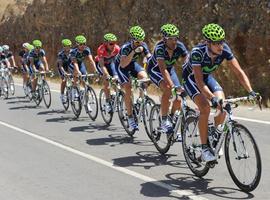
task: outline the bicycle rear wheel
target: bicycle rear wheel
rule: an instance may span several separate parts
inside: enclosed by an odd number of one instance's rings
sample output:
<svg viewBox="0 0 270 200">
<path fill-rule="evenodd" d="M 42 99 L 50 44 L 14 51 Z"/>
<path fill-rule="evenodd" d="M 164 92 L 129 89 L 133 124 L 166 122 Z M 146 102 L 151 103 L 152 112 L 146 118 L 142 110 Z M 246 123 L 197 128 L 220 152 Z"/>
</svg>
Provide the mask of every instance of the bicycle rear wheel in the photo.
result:
<svg viewBox="0 0 270 200">
<path fill-rule="evenodd" d="M 42 96 L 44 103 L 47 109 L 48 108 L 49 108 L 51 104 L 51 93 L 50 88 L 47 82 L 48 81 L 43 80 L 42 88 L 41 92 L 42 90 Z"/>
<path fill-rule="evenodd" d="M 78 118 L 80 116 L 82 108 L 82 105 L 80 97 L 80 93 L 78 87 L 74 86 L 72 86 L 71 93 L 71 97 L 70 102 L 72 110 L 76 118 Z"/>
<path fill-rule="evenodd" d="M 107 107 L 106 97 L 105 94 L 104 89 L 101 89 L 100 91 L 99 98 L 99 102 L 101 115 L 105 123 L 108 125 L 111 123 L 113 116 L 113 110 L 110 111 L 112 112 L 108 112 Z"/>
<path fill-rule="evenodd" d="M 12 95 L 16 94 L 15 93 L 15 86 L 14 81 L 12 75 L 9 75 L 9 86 L 11 94 Z"/>
<path fill-rule="evenodd" d="M 144 98 L 146 98 L 143 108 L 143 121 L 146 133 L 147 133 L 148 137 L 152 140 L 151 138 L 150 125 L 150 116 L 151 110 L 152 108 L 155 104 L 154 100 L 147 96 Z"/>
<path fill-rule="evenodd" d="M 124 100 L 124 94 L 121 94 L 120 92 L 119 96 L 118 113 L 119 119 L 123 127 L 129 136 L 133 137 L 134 133 L 135 135 L 136 130 L 131 130 L 129 126 L 128 120 L 128 116 Z M 134 117 L 134 118 L 137 124 L 136 118 L 137 119 L 135 114 Z M 134 114 L 134 109 L 133 112 Z"/>
<path fill-rule="evenodd" d="M 254 190 L 258 185 L 260 181 L 262 168 L 261 163 L 261 159 L 258 147 L 255 140 L 249 130 L 244 126 L 238 123 L 233 124 L 232 134 L 227 134 L 225 142 L 225 158 L 228 170 L 235 184 L 242 190 L 246 192 L 250 192 Z"/>
<path fill-rule="evenodd" d="M 161 105 L 157 104 L 153 106 L 150 113 L 150 118 L 149 122 L 150 122 L 149 126 L 151 135 L 150 134 L 150 138 L 154 144 L 157 150 L 162 154 L 164 154 L 168 152 L 170 148 L 172 140 L 171 134 L 169 135 L 160 131 L 159 128 L 161 125 L 160 106 Z"/>
<path fill-rule="evenodd" d="M 98 112 L 98 102 L 96 94 L 93 88 L 89 86 L 87 86 L 87 88 L 85 92 L 85 96 L 84 103 L 85 110 L 86 112 L 93 121 L 97 118 Z"/>
<path fill-rule="evenodd" d="M 208 172 L 209 171 L 209 167 L 208 166 L 201 163 L 201 147 L 200 136 L 198 126 L 198 117 L 194 115 L 190 114 L 192 115 L 188 115 L 185 121 L 185 123 L 182 127 L 182 146 L 185 159 L 187 164 L 189 168 L 196 176 L 201 177 L 205 176 Z"/>
</svg>

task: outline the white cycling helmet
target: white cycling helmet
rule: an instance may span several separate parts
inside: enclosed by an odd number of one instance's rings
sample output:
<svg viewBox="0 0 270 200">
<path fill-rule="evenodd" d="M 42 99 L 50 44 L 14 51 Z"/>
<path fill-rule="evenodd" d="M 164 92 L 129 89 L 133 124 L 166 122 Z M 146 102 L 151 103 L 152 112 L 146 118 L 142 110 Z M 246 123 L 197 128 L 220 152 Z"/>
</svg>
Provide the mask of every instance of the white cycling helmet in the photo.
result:
<svg viewBox="0 0 270 200">
<path fill-rule="evenodd" d="M 27 48 L 30 44 L 26 42 L 27 43 L 23 43 L 22 46 L 23 48 Z"/>
<path fill-rule="evenodd" d="M 9 46 L 8 45 L 4 45 L 3 46 L 2 45 L 3 51 L 5 51 L 9 50 Z"/>
</svg>

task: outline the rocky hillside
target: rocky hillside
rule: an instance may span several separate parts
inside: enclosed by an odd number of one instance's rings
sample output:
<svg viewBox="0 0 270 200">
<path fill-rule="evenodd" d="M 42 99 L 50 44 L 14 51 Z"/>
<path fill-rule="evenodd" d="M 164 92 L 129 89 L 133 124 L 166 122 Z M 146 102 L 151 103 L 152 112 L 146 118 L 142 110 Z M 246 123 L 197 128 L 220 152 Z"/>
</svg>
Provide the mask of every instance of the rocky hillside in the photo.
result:
<svg viewBox="0 0 270 200">
<path fill-rule="evenodd" d="M 14 51 L 18 51 L 20 44 L 26 41 L 31 41 L 36 38 L 40 38 L 43 42 L 51 65 L 54 66 L 55 60 L 55 56 L 60 47 L 60 42 L 63 37 L 73 38 L 77 34 L 81 33 L 87 36 L 89 45 L 94 51 L 102 40 L 102 35 L 108 31 L 116 33 L 122 42 L 128 39 L 127 29 L 132 25 L 139 24 L 144 28 L 147 34 L 147 41 L 151 47 L 159 38 L 159 29 L 162 24 L 168 22 L 174 23 L 178 25 L 181 31 L 181 38 L 190 49 L 201 40 L 201 29 L 204 24 L 211 22 L 216 22 L 223 26 L 226 32 L 226 37 L 238 59 L 250 78 L 254 88 L 265 96 L 270 96 L 270 25 L 270 0 L 248 0 L 244 1 L 232 0 L 158 0 L 80 0 L 16 0 L 14 4 L 7 6 L 1 20 L 0 31 L 0 43 L 9 43 Z M 233 80 L 231 75 L 225 64 L 224 66 L 217 74 L 227 92 L 236 95 L 244 92 L 239 88 L 238 80 Z"/>
</svg>

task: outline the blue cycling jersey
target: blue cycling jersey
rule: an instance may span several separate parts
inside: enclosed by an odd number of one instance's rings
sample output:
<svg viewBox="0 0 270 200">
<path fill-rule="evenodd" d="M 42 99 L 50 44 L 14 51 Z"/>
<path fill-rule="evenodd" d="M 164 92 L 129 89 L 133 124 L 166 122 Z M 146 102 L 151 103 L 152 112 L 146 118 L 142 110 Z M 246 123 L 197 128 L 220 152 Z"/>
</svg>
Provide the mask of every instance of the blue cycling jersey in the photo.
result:
<svg viewBox="0 0 270 200">
<path fill-rule="evenodd" d="M 62 50 L 58 53 L 57 60 L 62 62 L 63 67 L 67 67 L 71 62 L 70 58 L 69 57 L 71 50 L 70 51 L 67 55 L 64 50 Z"/>
<path fill-rule="evenodd" d="M 86 47 L 83 51 L 79 51 L 79 49 L 77 48 L 71 49 L 70 53 L 69 57 L 70 56 L 71 61 L 77 61 L 78 65 L 81 65 L 83 62 L 85 58 L 86 57 L 90 55 L 91 55 L 91 51 L 89 47 Z"/>
<path fill-rule="evenodd" d="M 153 55 L 152 55 L 148 61 L 150 67 L 151 66 L 155 66 L 157 63 L 157 59 L 162 59 L 164 60 L 167 67 L 172 67 L 176 62 L 179 57 L 185 57 L 188 53 L 188 52 L 185 46 L 182 42 L 178 41 L 177 40 L 177 45 L 171 57 L 170 57 L 168 52 L 164 41 L 161 41 L 156 44 Z"/>
<path fill-rule="evenodd" d="M 209 55 L 209 48 L 208 50 L 207 44 L 199 44 L 193 48 L 190 54 L 189 60 L 183 66 L 183 70 L 187 73 L 193 73 L 193 69 L 192 71 L 193 66 L 201 66 L 201 67 L 203 74 L 210 74 L 217 69 L 224 59 L 229 60 L 233 60 L 234 56 L 230 48 L 227 43 L 224 43 L 223 50 L 221 54 L 217 56 L 213 62 L 212 64 L 211 58 Z"/>
<path fill-rule="evenodd" d="M 132 42 L 133 41 L 129 41 L 127 42 L 121 46 L 120 52 L 118 53 L 116 57 L 116 61 L 115 61 L 118 65 L 120 62 L 120 60 L 122 56 L 128 56 L 132 51 L 133 50 L 138 47 L 134 47 L 134 46 Z M 144 41 L 141 46 L 143 47 L 143 51 L 140 53 L 135 53 L 131 61 L 131 63 L 136 62 L 139 57 L 143 52 L 145 56 L 146 55 L 150 53 L 149 49 L 146 43 Z"/>
<path fill-rule="evenodd" d="M 29 58 L 33 58 L 35 64 L 36 63 L 39 61 L 40 61 L 41 58 L 45 56 L 45 51 L 42 49 L 41 49 L 37 51 L 34 49 L 32 50 L 31 50 L 29 54 Z"/>
</svg>

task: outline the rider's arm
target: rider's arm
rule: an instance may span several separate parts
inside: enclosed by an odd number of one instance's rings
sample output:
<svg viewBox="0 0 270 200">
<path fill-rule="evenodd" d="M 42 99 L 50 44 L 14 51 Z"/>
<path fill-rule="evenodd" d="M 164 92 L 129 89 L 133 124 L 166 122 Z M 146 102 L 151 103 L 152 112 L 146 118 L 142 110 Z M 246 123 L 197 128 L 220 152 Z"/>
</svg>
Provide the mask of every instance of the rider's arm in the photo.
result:
<svg viewBox="0 0 270 200">
<path fill-rule="evenodd" d="M 121 56 L 120 62 L 120 66 L 124 68 L 129 65 L 132 60 L 135 53 L 133 49 L 127 56 L 123 55 L 124 56 Z"/>
<path fill-rule="evenodd" d="M 193 71 L 196 83 L 199 89 L 202 93 L 203 94 L 210 100 L 215 96 L 210 90 L 206 84 L 204 83 L 203 79 L 203 75 L 202 70 L 200 65 L 197 65 L 193 66 Z"/>
<path fill-rule="evenodd" d="M 239 80 L 242 86 L 249 92 L 253 91 L 252 90 L 252 88 L 249 80 L 247 76 L 240 66 L 236 58 L 232 58 L 234 59 L 228 61 L 229 63 L 229 65 L 233 72 L 235 73 Z"/>
<path fill-rule="evenodd" d="M 33 69 L 33 71 L 37 71 L 34 63 L 34 58 L 33 57 L 29 57 L 30 65 Z"/>
<path fill-rule="evenodd" d="M 48 63 L 45 55 L 44 57 L 43 55 L 42 59 L 43 63 L 44 61 L 45 71 L 49 71 Z"/>
<path fill-rule="evenodd" d="M 11 58 L 12 64 L 13 67 L 17 67 L 16 64 L 15 60 L 13 55 L 9 58 Z"/>
<path fill-rule="evenodd" d="M 101 67 L 103 73 L 105 77 L 109 77 L 109 73 L 108 73 L 107 69 L 104 64 L 104 58 L 100 58 L 99 60 L 99 64 Z"/>
<path fill-rule="evenodd" d="M 174 87 L 174 83 L 172 81 L 170 77 L 170 75 L 167 69 L 167 67 L 164 60 L 162 59 L 157 59 L 158 65 L 161 73 L 164 79 L 164 80 L 171 88 Z"/>
<path fill-rule="evenodd" d="M 67 74 L 66 73 L 63 67 L 63 61 L 61 59 L 57 59 L 57 63 L 60 69 L 63 74 Z"/>
<path fill-rule="evenodd" d="M 7 67 L 10 68 L 11 66 L 9 61 L 6 57 L 5 62 Z"/>
<path fill-rule="evenodd" d="M 96 71 L 96 66 L 94 61 L 92 55 L 88 55 L 87 57 L 89 61 L 90 65 L 90 68 L 92 72 L 96 72 L 97 70 Z"/>
</svg>

